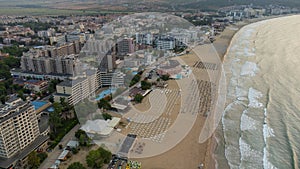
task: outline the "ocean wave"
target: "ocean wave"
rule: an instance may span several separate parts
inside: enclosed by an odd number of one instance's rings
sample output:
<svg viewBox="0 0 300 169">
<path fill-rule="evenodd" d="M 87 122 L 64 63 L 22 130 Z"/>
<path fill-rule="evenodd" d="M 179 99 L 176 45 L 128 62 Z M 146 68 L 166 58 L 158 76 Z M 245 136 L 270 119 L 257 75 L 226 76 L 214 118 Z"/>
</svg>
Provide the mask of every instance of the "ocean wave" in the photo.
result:
<svg viewBox="0 0 300 169">
<path fill-rule="evenodd" d="M 231 145 L 227 145 L 229 146 L 226 146 L 225 151 L 225 156 L 228 161 L 228 163 L 230 167 L 230 169 L 239 169 L 240 159 L 240 155 L 236 152 L 239 152 L 239 149 L 238 148 Z"/>
<path fill-rule="evenodd" d="M 250 49 L 247 47 L 245 47 L 244 50 L 244 56 L 249 57 L 255 56 L 255 54 L 252 49 Z"/>
<path fill-rule="evenodd" d="M 263 168 L 266 169 L 279 169 L 273 165 L 269 160 L 269 154 L 265 146 L 263 153 Z"/>
<path fill-rule="evenodd" d="M 241 137 L 239 140 L 239 147 L 241 155 L 241 162 L 239 168 L 261 168 L 262 166 L 262 160 L 263 154 L 260 152 L 251 148 L 251 146 L 245 142 Z"/>
<path fill-rule="evenodd" d="M 264 169 L 277 169 L 269 160 L 269 152 L 267 150 L 267 146 L 268 146 L 267 142 L 267 138 L 271 137 L 275 137 L 274 130 L 270 127 L 268 126 L 267 121 L 267 110 L 268 109 L 264 108 L 264 120 L 263 131 L 263 135 L 265 146 L 263 152 L 264 153 L 263 158 L 263 165 Z"/>
<path fill-rule="evenodd" d="M 263 131 L 263 135 L 265 144 L 267 144 L 267 138 L 271 137 L 275 137 L 274 130 L 270 127 L 268 126 L 267 119 L 267 110 L 268 109 L 264 108 L 264 120 Z"/>
<path fill-rule="evenodd" d="M 248 102 L 248 99 L 244 97 L 247 97 L 248 93 L 248 91 L 239 86 L 236 86 L 235 89 L 235 93 L 237 98 L 242 97 L 244 98 L 242 99 L 237 99 L 240 100 L 244 100 L 245 102 L 245 98 Z"/>
<path fill-rule="evenodd" d="M 254 108 L 259 108 L 263 107 L 263 104 L 257 100 L 263 96 L 263 94 L 261 92 L 251 87 L 250 89 L 249 87 L 249 91 L 248 96 L 249 102 L 248 106 Z"/>
<path fill-rule="evenodd" d="M 241 118 L 241 122 L 240 127 L 241 131 L 252 130 L 256 130 L 257 128 L 256 126 L 257 122 L 255 120 L 248 116 L 246 114 L 247 111 L 245 110 L 242 115 Z"/>
<path fill-rule="evenodd" d="M 240 101 L 247 101 L 249 100 L 245 97 L 238 97 L 237 100 Z"/>
<path fill-rule="evenodd" d="M 259 69 L 256 63 L 252 62 L 246 61 L 244 65 L 242 66 L 240 75 L 243 76 L 252 76 L 252 77 L 256 75 L 256 73 Z"/>
<path fill-rule="evenodd" d="M 263 127 L 263 134 L 265 143 L 267 143 L 267 138 L 271 137 L 275 137 L 274 130 L 266 124 L 264 124 Z"/>
</svg>

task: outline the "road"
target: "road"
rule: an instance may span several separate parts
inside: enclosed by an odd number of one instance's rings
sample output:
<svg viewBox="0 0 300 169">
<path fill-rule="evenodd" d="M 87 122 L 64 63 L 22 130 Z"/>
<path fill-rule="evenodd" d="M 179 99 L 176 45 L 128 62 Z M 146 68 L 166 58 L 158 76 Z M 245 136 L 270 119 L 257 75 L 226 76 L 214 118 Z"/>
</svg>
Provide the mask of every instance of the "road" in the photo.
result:
<svg viewBox="0 0 300 169">
<path fill-rule="evenodd" d="M 75 138 L 75 133 L 80 127 L 80 125 L 78 124 L 66 134 L 60 142 L 53 150 L 52 152 L 48 153 L 48 156 L 46 160 L 40 165 L 39 169 L 47 169 L 51 167 L 57 159 L 59 155 L 60 155 L 63 150 L 61 150 L 59 149 L 59 145 L 62 144 L 64 148 L 70 140 L 74 138 Z"/>
</svg>

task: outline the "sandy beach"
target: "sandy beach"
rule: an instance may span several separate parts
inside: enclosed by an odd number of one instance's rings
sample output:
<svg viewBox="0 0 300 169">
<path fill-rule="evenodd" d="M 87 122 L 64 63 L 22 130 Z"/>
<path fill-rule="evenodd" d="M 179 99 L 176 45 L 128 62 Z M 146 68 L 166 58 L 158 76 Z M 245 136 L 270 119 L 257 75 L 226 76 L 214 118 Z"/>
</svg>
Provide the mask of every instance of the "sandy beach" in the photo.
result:
<svg viewBox="0 0 300 169">
<path fill-rule="evenodd" d="M 217 144 L 214 135 L 204 142 L 200 144 L 198 141 L 200 133 L 202 129 L 206 119 L 206 117 L 200 114 L 197 118 L 192 128 L 183 140 L 172 149 L 162 154 L 153 157 L 145 158 L 141 158 L 133 159 L 142 162 L 143 168 L 148 169 L 170 169 L 168 168 L 179 169 L 187 168 L 192 169 L 197 169 L 200 163 L 204 164 L 204 168 L 213 169 L 215 168 L 215 164 L 213 156 L 213 153 Z M 227 26 L 226 28 L 221 34 L 217 36 L 216 40 L 213 44 L 215 50 L 219 56 L 222 62 L 226 54 L 227 50 L 235 33 L 239 31 L 242 27 L 251 23 L 275 17 L 267 17 L 265 18 L 258 18 L 237 23 L 238 24 Z M 213 63 L 212 56 L 216 54 L 211 51 L 212 45 L 202 45 L 196 47 L 195 51 L 200 51 L 196 54 L 201 56 L 201 61 L 204 62 Z M 217 81 L 218 79 L 219 70 L 215 71 L 217 72 L 214 80 L 210 74 L 210 70 L 193 69 L 193 72 L 197 79 L 197 80 L 212 81 Z M 187 64 L 192 67 L 199 59 L 197 56 L 192 56 L 196 53 L 192 53 L 187 55 L 179 57 Z"/>
</svg>

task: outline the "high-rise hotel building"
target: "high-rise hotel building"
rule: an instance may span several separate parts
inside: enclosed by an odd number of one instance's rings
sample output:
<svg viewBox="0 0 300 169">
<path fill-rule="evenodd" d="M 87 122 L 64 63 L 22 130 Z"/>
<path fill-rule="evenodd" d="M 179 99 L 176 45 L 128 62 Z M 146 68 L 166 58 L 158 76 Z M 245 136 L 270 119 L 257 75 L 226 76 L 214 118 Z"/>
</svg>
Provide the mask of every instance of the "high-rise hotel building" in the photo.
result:
<svg viewBox="0 0 300 169">
<path fill-rule="evenodd" d="M 5 158 L 10 158 L 21 151 L 34 141 L 40 134 L 37 117 L 33 105 L 26 101 L 24 101 L 19 98 L 12 98 L 4 104 L 0 106 L 0 157 Z"/>
</svg>

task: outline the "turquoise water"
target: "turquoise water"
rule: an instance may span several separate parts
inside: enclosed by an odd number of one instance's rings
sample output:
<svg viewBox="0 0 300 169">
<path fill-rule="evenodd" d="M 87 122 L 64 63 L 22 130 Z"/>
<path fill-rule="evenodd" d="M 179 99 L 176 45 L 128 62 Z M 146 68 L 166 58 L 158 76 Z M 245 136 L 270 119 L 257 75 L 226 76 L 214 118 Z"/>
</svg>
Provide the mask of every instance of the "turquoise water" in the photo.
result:
<svg viewBox="0 0 300 169">
<path fill-rule="evenodd" d="M 46 104 L 48 103 L 44 101 L 34 101 L 32 102 L 31 102 L 35 109 L 36 110 L 40 108 Z"/>
<path fill-rule="evenodd" d="M 47 108 L 48 113 L 49 112 L 53 112 L 54 110 L 55 109 L 51 106 L 52 107 Z"/>
<path fill-rule="evenodd" d="M 96 101 L 100 100 L 106 96 L 110 94 L 112 94 L 116 92 L 116 89 L 108 89 L 103 91 L 98 95 L 97 96 L 95 100 L 98 100 Z"/>
</svg>

